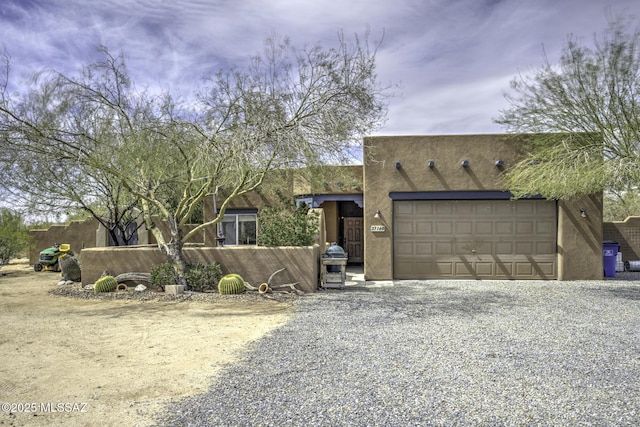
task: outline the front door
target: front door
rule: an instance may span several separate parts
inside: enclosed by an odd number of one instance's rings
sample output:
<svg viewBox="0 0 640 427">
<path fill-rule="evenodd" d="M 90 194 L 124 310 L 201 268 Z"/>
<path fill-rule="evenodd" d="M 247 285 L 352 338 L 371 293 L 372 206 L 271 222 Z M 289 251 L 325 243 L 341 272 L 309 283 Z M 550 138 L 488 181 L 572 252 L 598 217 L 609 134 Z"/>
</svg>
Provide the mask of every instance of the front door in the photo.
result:
<svg viewBox="0 0 640 427">
<path fill-rule="evenodd" d="M 344 217 L 344 238 L 345 250 L 348 254 L 348 261 L 351 263 L 361 263 L 364 261 L 363 250 L 364 247 L 363 242 L 363 217 Z"/>
</svg>

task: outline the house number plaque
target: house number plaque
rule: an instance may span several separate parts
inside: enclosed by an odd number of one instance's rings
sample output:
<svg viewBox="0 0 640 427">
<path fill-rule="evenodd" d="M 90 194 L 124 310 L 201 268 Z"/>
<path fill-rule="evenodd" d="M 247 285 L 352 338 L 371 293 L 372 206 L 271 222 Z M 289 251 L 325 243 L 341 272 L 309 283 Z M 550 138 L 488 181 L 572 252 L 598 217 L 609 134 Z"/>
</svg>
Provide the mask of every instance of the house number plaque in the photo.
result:
<svg viewBox="0 0 640 427">
<path fill-rule="evenodd" d="M 385 230 L 385 226 L 383 225 L 372 225 L 371 227 L 371 231 L 374 232 L 384 232 Z"/>
</svg>

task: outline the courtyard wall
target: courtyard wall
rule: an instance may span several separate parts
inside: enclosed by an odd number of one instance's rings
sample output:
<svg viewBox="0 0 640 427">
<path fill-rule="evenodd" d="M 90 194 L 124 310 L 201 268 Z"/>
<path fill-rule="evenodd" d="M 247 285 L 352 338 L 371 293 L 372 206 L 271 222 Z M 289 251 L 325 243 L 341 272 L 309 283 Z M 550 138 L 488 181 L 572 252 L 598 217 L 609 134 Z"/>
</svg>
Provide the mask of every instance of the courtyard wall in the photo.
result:
<svg viewBox="0 0 640 427">
<path fill-rule="evenodd" d="M 307 293 L 315 292 L 318 286 L 320 249 L 318 245 L 306 247 L 269 247 L 247 246 L 221 247 L 185 247 L 183 251 L 186 261 L 193 263 L 209 263 L 218 262 L 221 266 L 224 274 L 233 273 L 240 274 L 247 282 L 256 287 L 268 280 L 271 274 L 283 267 L 287 270 L 276 275 L 271 285 L 298 283 L 297 288 Z M 142 246 L 85 248 L 80 255 L 83 285 L 94 283 L 105 271 L 114 276 L 129 272 L 143 272 L 148 273 L 153 266 L 167 261 L 166 256 L 154 245 Z"/>
</svg>

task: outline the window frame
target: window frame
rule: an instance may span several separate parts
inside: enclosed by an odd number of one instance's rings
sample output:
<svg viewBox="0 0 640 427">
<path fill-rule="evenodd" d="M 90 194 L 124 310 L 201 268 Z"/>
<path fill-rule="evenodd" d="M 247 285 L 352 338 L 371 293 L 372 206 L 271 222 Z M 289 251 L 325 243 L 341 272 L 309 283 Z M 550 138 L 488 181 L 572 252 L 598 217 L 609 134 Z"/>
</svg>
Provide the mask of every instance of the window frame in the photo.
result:
<svg viewBox="0 0 640 427">
<path fill-rule="evenodd" d="M 258 236 L 258 209 L 227 209 L 222 219 L 219 224 L 225 238 L 224 245 L 227 246 L 257 246 Z M 254 223 L 254 239 L 252 243 L 239 243 L 242 232 L 241 223 Z M 234 239 L 234 243 L 229 243 L 229 239 L 226 232 L 225 223 L 229 224 L 233 224 L 233 229 L 235 233 Z M 253 220 L 242 221 L 241 218 L 244 217 L 251 216 Z"/>
</svg>

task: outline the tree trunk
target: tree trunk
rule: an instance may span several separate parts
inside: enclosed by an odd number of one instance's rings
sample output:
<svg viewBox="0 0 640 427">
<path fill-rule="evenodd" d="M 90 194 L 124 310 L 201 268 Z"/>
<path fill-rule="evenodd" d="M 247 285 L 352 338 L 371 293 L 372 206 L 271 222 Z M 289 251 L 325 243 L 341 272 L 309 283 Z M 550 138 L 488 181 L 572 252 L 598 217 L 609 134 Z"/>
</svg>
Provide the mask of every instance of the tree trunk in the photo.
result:
<svg viewBox="0 0 640 427">
<path fill-rule="evenodd" d="M 167 220 L 171 235 L 171 239 L 169 243 L 164 246 L 168 258 L 173 266 L 176 278 L 176 285 L 184 285 L 184 289 L 188 289 L 188 285 L 185 277 L 186 265 L 182 251 L 184 244 L 181 231 L 175 218 L 171 217 Z"/>
<path fill-rule="evenodd" d="M 164 254 L 168 257 L 168 261 L 173 265 L 177 285 L 183 285 L 185 290 L 189 288 L 185 277 L 186 263 L 182 251 L 184 244 L 182 233 L 179 227 L 178 221 L 172 215 L 168 215 L 166 220 L 170 233 L 170 241 L 167 242 L 161 230 L 155 224 L 151 216 L 148 212 L 150 212 L 148 207 L 143 200 L 143 206 L 146 212 L 144 217 L 148 228 L 155 237 L 159 247 Z"/>
</svg>

